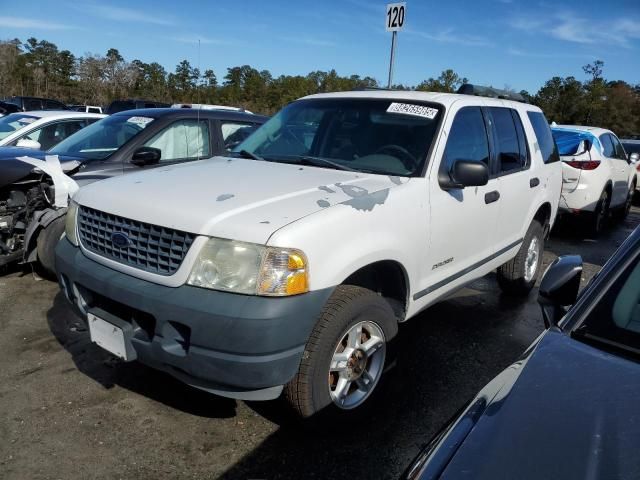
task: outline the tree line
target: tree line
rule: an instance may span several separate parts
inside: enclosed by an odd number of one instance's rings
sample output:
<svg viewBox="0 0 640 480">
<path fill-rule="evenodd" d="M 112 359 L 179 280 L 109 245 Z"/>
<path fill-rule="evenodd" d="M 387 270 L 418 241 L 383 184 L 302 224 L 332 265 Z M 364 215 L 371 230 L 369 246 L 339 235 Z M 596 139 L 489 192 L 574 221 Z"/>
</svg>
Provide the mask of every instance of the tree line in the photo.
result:
<svg viewBox="0 0 640 480">
<path fill-rule="evenodd" d="M 259 113 L 272 114 L 286 104 L 302 96 L 322 92 L 340 91 L 380 86 L 375 78 L 357 75 L 341 76 L 335 71 L 315 71 L 305 75 L 282 75 L 275 77 L 267 70 L 258 70 L 248 65 L 229 67 L 221 81 L 213 70 L 207 69 L 202 72 L 187 60 L 182 60 L 171 73 L 157 62 L 147 63 L 137 59 L 126 61 L 117 49 L 110 49 L 104 54 L 86 54 L 77 58 L 68 50 L 61 50 L 53 43 L 31 37 L 24 43 L 17 39 L 0 42 L 0 96 L 24 95 L 54 98 L 69 103 L 104 105 L 115 99 L 130 98 L 141 98 L 172 103 L 204 103 L 240 106 Z M 611 129 L 622 137 L 640 134 L 640 84 L 632 85 L 620 80 L 606 80 L 603 75 L 604 62 L 598 60 L 583 67 L 584 81 L 571 76 L 550 78 L 535 94 L 520 91 L 527 101 L 541 107 L 549 120 L 561 123 L 593 125 Z M 425 91 L 454 92 L 467 79 L 448 68 L 436 78 L 429 78 L 416 85 L 394 85 L 393 88 Z"/>
</svg>

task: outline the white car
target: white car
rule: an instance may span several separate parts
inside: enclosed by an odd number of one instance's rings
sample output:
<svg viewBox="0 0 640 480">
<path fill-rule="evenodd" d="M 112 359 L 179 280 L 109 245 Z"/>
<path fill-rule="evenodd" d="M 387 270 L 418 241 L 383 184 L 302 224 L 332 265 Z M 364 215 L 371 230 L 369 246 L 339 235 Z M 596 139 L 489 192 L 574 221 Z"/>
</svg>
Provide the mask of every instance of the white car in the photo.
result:
<svg viewBox="0 0 640 480">
<path fill-rule="evenodd" d="M 500 286 L 511 294 L 527 294 L 535 283 L 541 264 L 544 240 L 556 217 L 561 187 L 561 167 L 547 120 L 537 106 L 479 96 L 403 91 L 364 91 L 313 95 L 289 104 L 237 147 L 235 155 L 171 166 L 94 183 L 76 193 L 67 216 L 66 236 L 56 247 L 56 262 L 61 289 L 88 323 L 92 340 L 123 359 L 139 361 L 165 371 L 191 385 L 226 397 L 265 400 L 283 395 L 303 418 L 321 411 L 338 413 L 359 408 L 369 397 L 393 359 L 392 349 L 399 325 L 474 280 L 497 268 Z"/>
<path fill-rule="evenodd" d="M 14 146 L 44 150 L 48 150 L 77 131 L 107 115 L 69 111 L 33 111 L 31 112 L 19 112 L 10 114 L 0 118 L 0 146 Z"/>
<path fill-rule="evenodd" d="M 640 173 L 640 140 L 636 139 L 620 139 L 621 142 L 632 163 L 635 167 L 637 173 L 636 174 Z M 640 191 L 640 185 L 636 184 L 636 191 Z"/>
<path fill-rule="evenodd" d="M 588 214 L 593 232 L 597 234 L 603 229 L 611 212 L 615 211 L 622 217 L 626 216 L 630 208 L 634 192 L 637 184 L 635 166 L 615 134 L 607 129 L 585 126 L 553 125 L 552 130 L 563 163 L 563 182 L 560 206 L 561 213 L 576 215 Z"/>
</svg>

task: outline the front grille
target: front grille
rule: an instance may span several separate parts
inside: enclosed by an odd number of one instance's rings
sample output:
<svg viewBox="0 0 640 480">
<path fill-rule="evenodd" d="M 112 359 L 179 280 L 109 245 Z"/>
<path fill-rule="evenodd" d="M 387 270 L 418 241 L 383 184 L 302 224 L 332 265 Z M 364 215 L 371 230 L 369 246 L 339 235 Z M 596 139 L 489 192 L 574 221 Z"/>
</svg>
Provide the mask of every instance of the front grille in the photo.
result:
<svg viewBox="0 0 640 480">
<path fill-rule="evenodd" d="M 81 243 L 88 250 L 96 254 L 145 271 L 167 276 L 176 273 L 195 238 L 194 234 L 154 225 L 129 219 L 90 208 L 81 206 L 78 212 L 78 230 Z M 112 240 L 112 233 L 120 232 L 128 237 L 129 245 L 120 247 L 114 244 Z"/>
</svg>

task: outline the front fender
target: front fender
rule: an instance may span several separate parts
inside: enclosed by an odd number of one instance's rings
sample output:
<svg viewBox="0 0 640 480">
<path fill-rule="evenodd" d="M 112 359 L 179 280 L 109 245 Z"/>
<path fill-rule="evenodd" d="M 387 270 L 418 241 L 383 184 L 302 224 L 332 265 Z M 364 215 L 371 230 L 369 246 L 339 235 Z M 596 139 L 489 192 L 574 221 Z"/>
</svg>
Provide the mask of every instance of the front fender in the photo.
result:
<svg viewBox="0 0 640 480">
<path fill-rule="evenodd" d="M 36 211 L 26 229 L 24 242 L 23 263 L 29 263 L 37 261 L 37 239 L 41 231 L 49 226 L 55 220 L 66 215 L 67 209 L 66 207 L 62 208 L 50 208 L 43 210 Z"/>
</svg>

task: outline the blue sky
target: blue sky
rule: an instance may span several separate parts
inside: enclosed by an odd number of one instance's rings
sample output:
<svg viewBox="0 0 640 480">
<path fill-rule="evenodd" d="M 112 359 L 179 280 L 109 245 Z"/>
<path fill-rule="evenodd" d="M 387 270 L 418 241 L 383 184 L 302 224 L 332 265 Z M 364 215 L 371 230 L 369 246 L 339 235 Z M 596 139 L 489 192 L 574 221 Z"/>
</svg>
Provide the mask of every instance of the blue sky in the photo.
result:
<svg viewBox="0 0 640 480">
<path fill-rule="evenodd" d="M 227 67 L 248 64 L 260 70 L 267 69 L 275 76 L 282 74 L 305 74 L 311 71 L 335 69 L 341 74 L 369 75 L 386 84 L 391 33 L 384 30 L 385 1 L 363 0 L 322 1 L 312 0 L 283 1 L 247 0 L 219 1 L 192 0 L 168 1 L 35 1 L 17 3 L 0 0 L 0 39 L 37 37 L 51 41 L 77 55 L 88 52 L 105 54 L 108 48 L 115 47 L 129 60 L 157 61 L 171 71 L 184 58 L 198 65 L 197 41 L 201 41 L 200 64 L 203 70 L 212 67 L 221 80 Z M 394 82 L 413 85 L 450 67 L 475 83 L 535 91 L 553 75 L 584 77 L 581 66 L 599 58 L 605 62 L 605 78 L 640 83 L 640 4 L 639 0 L 542 2 L 519 0 L 489 0 L 472 2 L 421 0 L 408 0 L 405 28 L 399 35 Z"/>
</svg>

